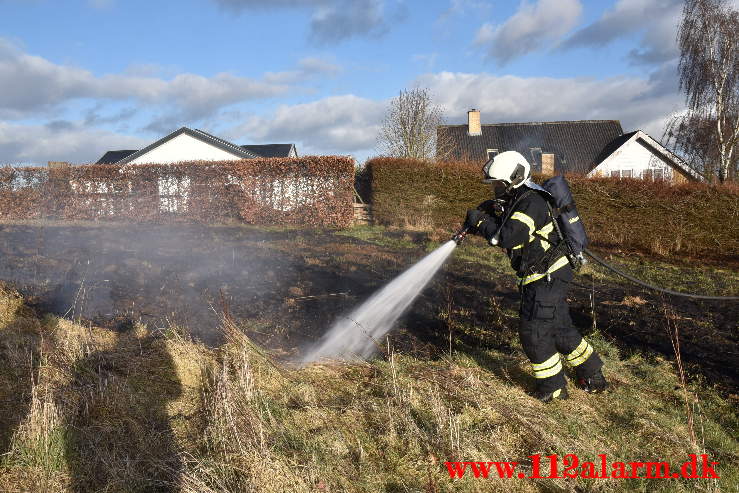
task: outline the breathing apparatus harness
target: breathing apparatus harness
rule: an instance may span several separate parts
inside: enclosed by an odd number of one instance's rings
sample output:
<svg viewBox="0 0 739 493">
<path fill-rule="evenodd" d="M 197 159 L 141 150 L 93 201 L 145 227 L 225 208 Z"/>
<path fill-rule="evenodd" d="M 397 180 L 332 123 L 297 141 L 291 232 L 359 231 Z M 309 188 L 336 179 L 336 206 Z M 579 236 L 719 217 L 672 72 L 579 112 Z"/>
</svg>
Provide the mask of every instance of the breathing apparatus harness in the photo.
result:
<svg viewBox="0 0 739 493">
<path fill-rule="evenodd" d="M 620 276 L 649 289 L 676 296 L 706 300 L 739 301 L 739 296 L 711 296 L 680 292 L 655 286 L 628 274 L 610 264 L 586 248 L 588 241 L 583 224 L 579 217 L 568 183 L 562 176 L 556 176 L 544 182 L 541 186 L 529 181 L 524 184 L 528 189 L 517 197 L 510 206 L 506 207 L 507 200 L 497 199 L 491 201 L 494 214 L 503 217 L 496 231 L 489 241 L 494 246 L 498 244 L 502 227 L 512 215 L 517 204 L 524 198 L 533 193 L 539 192 L 544 198 L 557 235 L 557 242 L 539 259 L 529 264 L 528 273 L 544 272 L 558 256 L 565 255 L 573 269 L 576 272 L 587 262 L 583 254 L 587 254 L 597 263 Z M 466 226 L 451 238 L 460 245 L 470 229 Z M 537 232 L 533 233 L 545 242 L 551 241 Z"/>
<path fill-rule="evenodd" d="M 502 217 L 495 232 L 489 241 L 491 245 L 498 245 L 502 229 L 515 211 L 518 203 L 532 194 L 538 193 L 544 198 L 557 238 L 553 243 L 549 237 L 532 230 L 530 234 L 539 238 L 546 247 L 544 253 L 531 263 L 525 256 L 522 263 L 527 267 L 518 273 L 522 279 L 530 275 L 546 272 L 547 280 L 551 280 L 551 275 L 547 271 L 555 260 L 565 255 L 573 270 L 577 271 L 585 261 L 581 251 L 588 241 L 584 228 L 579 218 L 569 186 L 563 176 L 557 176 L 545 182 L 540 186 L 526 179 L 526 173 L 523 166 L 519 164 L 503 188 L 495 191 L 496 200 L 486 202 L 488 214 Z M 502 198 L 510 195 L 519 185 L 527 188 L 512 201 Z M 488 169 L 492 162 L 488 162 L 483 170 L 486 176 L 490 175 Z M 484 180 L 490 182 L 495 180 Z"/>
</svg>

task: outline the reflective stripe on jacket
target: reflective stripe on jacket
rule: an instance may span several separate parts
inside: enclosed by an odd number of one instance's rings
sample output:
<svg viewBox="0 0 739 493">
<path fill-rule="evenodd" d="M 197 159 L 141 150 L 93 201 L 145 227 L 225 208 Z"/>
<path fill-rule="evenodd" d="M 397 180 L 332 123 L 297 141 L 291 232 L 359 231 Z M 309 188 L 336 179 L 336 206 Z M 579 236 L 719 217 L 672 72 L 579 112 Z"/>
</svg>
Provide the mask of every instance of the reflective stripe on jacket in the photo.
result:
<svg viewBox="0 0 739 493">
<path fill-rule="evenodd" d="M 568 271 L 565 275 L 571 277 L 572 273 L 566 256 L 562 255 L 552 259 L 546 269 L 534 270 L 533 265 L 543 258 L 548 250 L 558 244 L 558 237 L 546 201 L 538 192 L 528 194 L 517 203 L 509 218 L 500 230 L 498 241 L 498 246 L 505 248 L 511 261 L 511 265 L 521 279 L 521 284 L 529 284 L 557 271 Z M 516 199 L 529 190 L 523 185 L 509 203 L 514 203 Z"/>
</svg>

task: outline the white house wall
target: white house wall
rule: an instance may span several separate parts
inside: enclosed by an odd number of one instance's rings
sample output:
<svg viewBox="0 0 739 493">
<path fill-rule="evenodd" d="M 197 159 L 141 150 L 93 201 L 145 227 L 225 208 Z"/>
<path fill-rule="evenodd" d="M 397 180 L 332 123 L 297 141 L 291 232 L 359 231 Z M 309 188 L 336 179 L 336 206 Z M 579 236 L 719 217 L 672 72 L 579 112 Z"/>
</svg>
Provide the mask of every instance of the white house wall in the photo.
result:
<svg viewBox="0 0 739 493">
<path fill-rule="evenodd" d="M 645 145 L 641 139 L 635 138 L 622 145 L 616 152 L 587 175 L 590 176 L 603 176 L 608 177 L 612 176 L 612 172 L 617 171 L 621 177 L 628 176 L 630 172 L 632 178 L 641 178 L 645 170 L 663 170 L 663 178 L 668 180 L 672 178 L 673 168 L 668 165 L 649 148 Z"/>
<path fill-rule="evenodd" d="M 194 138 L 186 134 L 181 134 L 176 137 L 166 142 L 133 160 L 129 164 L 170 164 L 184 161 L 203 160 L 208 161 L 231 160 L 243 159 L 242 158 Z"/>
</svg>

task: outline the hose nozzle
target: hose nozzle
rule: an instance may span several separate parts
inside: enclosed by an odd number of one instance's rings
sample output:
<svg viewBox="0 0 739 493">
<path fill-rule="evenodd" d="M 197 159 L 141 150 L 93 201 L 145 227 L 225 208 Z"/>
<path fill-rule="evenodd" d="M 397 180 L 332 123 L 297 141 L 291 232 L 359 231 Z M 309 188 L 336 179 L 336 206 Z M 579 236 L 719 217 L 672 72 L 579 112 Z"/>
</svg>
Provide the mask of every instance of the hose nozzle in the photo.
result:
<svg viewBox="0 0 739 493">
<path fill-rule="evenodd" d="M 462 243 L 469 231 L 469 227 L 467 226 L 466 226 L 456 233 L 451 239 L 458 245 Z"/>
</svg>

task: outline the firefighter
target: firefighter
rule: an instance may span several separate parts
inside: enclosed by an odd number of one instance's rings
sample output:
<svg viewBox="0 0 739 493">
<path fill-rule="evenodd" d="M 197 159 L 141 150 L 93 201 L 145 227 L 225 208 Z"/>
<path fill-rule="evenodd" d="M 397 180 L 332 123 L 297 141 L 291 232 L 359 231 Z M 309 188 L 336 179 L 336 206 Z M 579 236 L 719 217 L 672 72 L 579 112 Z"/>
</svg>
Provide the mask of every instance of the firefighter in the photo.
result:
<svg viewBox="0 0 739 493">
<path fill-rule="evenodd" d="M 563 369 L 565 363 L 574 368 L 577 378 L 577 386 L 590 393 L 603 392 L 608 386 L 601 370 L 603 362 L 593 348 L 573 326 L 569 313 L 567 295 L 574 272 L 560 245 L 551 214 L 540 187 L 529 180 L 531 166 L 520 153 L 507 150 L 485 164 L 483 182 L 492 184 L 494 200 L 484 202 L 476 209 L 468 211 L 465 223 L 470 233 L 477 234 L 505 250 L 519 279 L 519 290 L 521 295 L 519 335 L 522 346 L 532 365 L 536 386 L 535 397 L 545 402 L 568 397 L 567 385 Z"/>
</svg>

